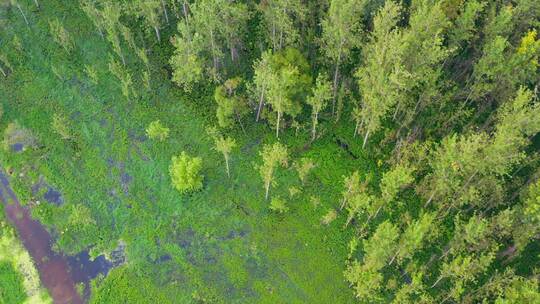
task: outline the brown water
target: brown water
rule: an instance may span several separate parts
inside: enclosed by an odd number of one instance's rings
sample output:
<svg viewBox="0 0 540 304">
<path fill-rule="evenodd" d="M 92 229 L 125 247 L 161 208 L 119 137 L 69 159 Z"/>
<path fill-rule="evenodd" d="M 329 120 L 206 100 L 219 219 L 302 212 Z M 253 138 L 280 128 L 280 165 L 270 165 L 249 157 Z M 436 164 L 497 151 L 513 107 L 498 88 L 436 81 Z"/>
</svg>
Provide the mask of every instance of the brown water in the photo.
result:
<svg viewBox="0 0 540 304">
<path fill-rule="evenodd" d="M 84 302 L 82 298 L 76 291 L 75 284 L 81 282 L 87 286 L 90 279 L 99 273 L 101 269 L 99 265 L 104 264 L 106 273 L 110 267 L 103 260 L 89 261 L 87 253 L 83 253 L 75 257 L 70 257 L 54 252 L 51 247 L 53 242 L 51 237 L 47 230 L 37 221 L 32 219 L 27 208 L 22 206 L 10 186 L 5 172 L 0 168 L 0 199 L 4 205 L 4 209 L 7 217 L 16 228 L 20 239 L 33 259 L 39 273 L 42 284 L 47 288 L 54 302 L 58 304 L 78 304 Z"/>
</svg>

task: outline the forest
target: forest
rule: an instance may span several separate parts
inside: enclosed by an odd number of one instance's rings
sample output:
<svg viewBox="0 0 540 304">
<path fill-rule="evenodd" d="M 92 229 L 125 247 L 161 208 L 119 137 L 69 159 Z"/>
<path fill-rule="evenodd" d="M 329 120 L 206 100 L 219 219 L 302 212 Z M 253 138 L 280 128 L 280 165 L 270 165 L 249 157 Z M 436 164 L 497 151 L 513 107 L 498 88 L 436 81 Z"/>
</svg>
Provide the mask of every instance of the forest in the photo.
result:
<svg viewBox="0 0 540 304">
<path fill-rule="evenodd" d="M 463 303 L 540 304 L 540 36 L 540 0 L 0 0 L 0 304 L 47 303 L 269 303 Z"/>
</svg>

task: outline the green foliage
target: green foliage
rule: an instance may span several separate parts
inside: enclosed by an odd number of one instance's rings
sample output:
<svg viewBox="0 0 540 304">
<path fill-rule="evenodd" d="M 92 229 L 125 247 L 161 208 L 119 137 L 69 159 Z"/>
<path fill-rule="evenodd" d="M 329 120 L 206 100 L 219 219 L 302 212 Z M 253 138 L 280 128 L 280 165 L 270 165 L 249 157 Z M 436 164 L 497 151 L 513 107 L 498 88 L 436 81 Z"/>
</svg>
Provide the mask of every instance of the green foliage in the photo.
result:
<svg viewBox="0 0 540 304">
<path fill-rule="evenodd" d="M 284 167 L 288 167 L 288 149 L 282 144 L 277 142 L 272 145 L 265 145 L 259 153 L 262 159 L 262 164 L 258 166 L 259 173 L 264 182 L 265 194 L 265 199 L 268 199 L 269 191 L 271 185 L 275 185 L 276 183 L 274 179 L 274 173 L 278 166 Z"/>
<path fill-rule="evenodd" d="M 246 103 L 245 98 L 237 93 L 238 88 L 242 81 L 241 78 L 233 78 L 228 80 L 221 86 L 216 87 L 214 94 L 214 98 L 217 104 L 216 114 L 218 125 L 222 128 L 231 128 L 236 120 L 243 129 L 242 121 L 242 117 L 248 113 L 249 109 Z"/>
<path fill-rule="evenodd" d="M 72 135 L 69 127 L 69 123 L 66 117 L 60 114 L 56 113 L 53 116 L 53 121 L 52 119 L 51 126 L 52 128 L 63 140 L 72 139 L 73 135 Z"/>
<path fill-rule="evenodd" d="M 49 28 L 55 42 L 59 44 L 62 48 L 64 48 L 67 53 L 71 53 L 74 48 L 74 43 L 71 37 L 67 31 L 58 19 L 54 19 L 49 21 Z"/>
<path fill-rule="evenodd" d="M 298 173 L 298 175 L 302 184 L 305 184 L 305 182 L 310 171 L 314 168 L 315 168 L 315 165 L 311 159 L 307 158 L 301 158 L 299 161 L 294 163 L 294 167 L 295 167 Z"/>
<path fill-rule="evenodd" d="M 279 197 L 273 197 L 271 200 L 269 209 L 277 213 L 285 213 L 289 211 L 289 208 L 288 208 L 285 200 Z"/>
<path fill-rule="evenodd" d="M 23 303 L 27 297 L 23 285 L 21 274 L 16 271 L 11 263 L 7 261 L 0 261 L 0 303 L 11 303 L 16 304 Z"/>
<path fill-rule="evenodd" d="M 202 185 L 203 177 L 200 173 L 202 166 L 202 159 L 199 157 L 191 157 L 184 151 L 178 156 L 173 156 L 171 162 L 169 169 L 173 187 L 182 193 L 194 191 L 201 189 Z"/>
<path fill-rule="evenodd" d="M 170 129 L 166 127 L 161 124 L 160 120 L 155 120 L 150 123 L 146 129 L 146 133 L 149 138 L 153 140 L 163 141 L 169 137 L 169 135 Z"/>
<path fill-rule="evenodd" d="M 158 286 L 154 285 L 150 279 L 125 266 L 111 270 L 113 271 L 102 281 L 93 284 L 92 288 L 94 292 L 90 300 L 91 304 L 106 303 L 131 303 L 135 304 L 154 303 L 172 303 Z"/>
</svg>

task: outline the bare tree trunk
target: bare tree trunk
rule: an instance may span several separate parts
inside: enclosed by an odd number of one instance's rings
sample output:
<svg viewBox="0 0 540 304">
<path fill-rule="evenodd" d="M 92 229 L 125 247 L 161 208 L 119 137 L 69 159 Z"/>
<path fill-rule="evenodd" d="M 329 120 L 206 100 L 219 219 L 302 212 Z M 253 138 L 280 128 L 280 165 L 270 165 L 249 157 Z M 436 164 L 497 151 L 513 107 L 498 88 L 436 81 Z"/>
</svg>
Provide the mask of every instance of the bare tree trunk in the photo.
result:
<svg viewBox="0 0 540 304">
<path fill-rule="evenodd" d="M 259 103 L 258 109 L 256 117 L 256 122 L 258 122 L 260 117 L 260 114 L 263 106 L 264 90 L 265 88 L 263 87 L 261 91 L 261 93 Z"/>
<path fill-rule="evenodd" d="M 440 276 L 436 281 L 430 288 L 433 288 L 445 277 L 441 276 Z"/>
<path fill-rule="evenodd" d="M 34 0 L 34 2 L 38 10 L 40 9 L 40 4 L 39 6 L 38 0 Z"/>
<path fill-rule="evenodd" d="M 341 60 L 341 52 L 340 52 L 337 59 L 335 67 L 333 85 L 333 93 L 332 112 L 332 116 L 334 116 L 335 110 L 335 106 L 337 95 L 337 91 L 339 76 L 339 68 Z"/>
<path fill-rule="evenodd" d="M 229 162 L 228 156 L 225 156 L 226 168 L 226 172 L 228 177 L 230 178 L 230 175 Z"/>
<path fill-rule="evenodd" d="M 3 68 L 0 66 L 0 71 L 4 77 L 7 77 L 7 75 Z"/>
<path fill-rule="evenodd" d="M 169 21 L 167 9 L 164 1 L 162 0 L 161 1 L 161 2 L 164 14 L 166 21 L 167 24 L 169 24 Z"/>
<path fill-rule="evenodd" d="M 18 9 L 22 15 L 25 22 L 28 27 L 29 27 L 29 23 L 26 16 L 23 11 L 20 5 L 20 4 L 17 3 L 16 5 Z"/>
<path fill-rule="evenodd" d="M 275 52 L 277 48 L 276 41 L 276 31 L 275 22 L 273 22 L 272 25 L 272 39 L 273 45 L 273 49 Z"/>
<path fill-rule="evenodd" d="M 425 208 L 429 205 L 433 198 L 435 194 L 435 191 L 433 191 L 430 196 L 426 203 L 424 204 L 424 208 Z"/>
<path fill-rule="evenodd" d="M 370 131 L 368 130 L 365 135 L 363 143 L 362 148 L 365 148 L 365 146 L 367 142 L 367 141 Z"/>
<path fill-rule="evenodd" d="M 215 52 L 215 48 L 213 32 L 214 31 L 210 30 L 210 34 L 212 50 L 213 64 L 216 75 L 217 75 L 218 68 L 217 65 L 217 60 Z"/>
<path fill-rule="evenodd" d="M 397 251 L 390 261 L 388 265 L 389 265 L 389 266 L 393 264 L 394 261 L 398 255 L 401 249 L 398 249 Z"/>
<path fill-rule="evenodd" d="M 279 132 L 280 122 L 281 116 L 281 112 L 278 111 L 278 114 L 276 128 L 276 138 L 279 139 Z"/>
<path fill-rule="evenodd" d="M 238 123 L 239 123 L 244 134 L 245 135 L 247 135 L 244 127 L 239 114 L 237 113 L 235 113 Z"/>
<path fill-rule="evenodd" d="M 155 31 L 158 42 L 159 42 L 161 41 L 159 29 L 157 26 L 154 26 Z"/>
<path fill-rule="evenodd" d="M 267 182 L 265 186 L 265 200 L 268 200 L 269 193 L 270 183 L 271 182 Z"/>
<path fill-rule="evenodd" d="M 188 15 L 188 3 L 185 1 L 183 1 L 182 8 L 184 16 L 186 23 L 188 26 L 189 28 Z"/>
<path fill-rule="evenodd" d="M 316 137 L 316 126 L 318 119 L 318 114 L 317 112 L 313 115 L 315 116 L 314 118 L 312 130 L 312 141 L 314 141 Z"/>
</svg>

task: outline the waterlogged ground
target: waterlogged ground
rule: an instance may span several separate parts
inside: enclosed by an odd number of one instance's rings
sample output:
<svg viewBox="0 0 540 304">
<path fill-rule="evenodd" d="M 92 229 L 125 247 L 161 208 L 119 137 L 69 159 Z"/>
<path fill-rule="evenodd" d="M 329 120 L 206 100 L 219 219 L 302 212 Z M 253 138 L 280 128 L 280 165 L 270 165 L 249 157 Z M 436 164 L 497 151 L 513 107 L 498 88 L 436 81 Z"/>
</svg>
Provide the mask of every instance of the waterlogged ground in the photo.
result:
<svg viewBox="0 0 540 304">
<path fill-rule="evenodd" d="M 166 40 L 161 46 L 149 46 L 152 63 L 152 89 L 147 93 L 140 82 L 141 65 L 126 45 L 128 67 L 134 78 L 133 88 L 137 96 L 130 101 L 123 97 L 117 79 L 108 72 L 108 64 L 112 54 L 107 42 L 101 39 L 77 6 L 70 1 L 47 1 L 40 11 L 28 10 L 29 28 L 15 10 L 1 16 L 7 30 L 0 32 L 1 48 L 8 48 L 13 39 L 20 39 L 22 47 L 18 56 L 10 58 L 13 68 L 11 74 L 0 82 L 0 97 L 5 113 L 0 122 L 0 130 L 4 130 L 10 122 L 16 122 L 31 133 L 35 140 L 30 147 L 18 142 L 2 148 L 0 163 L 12 173 L 11 184 L 24 207 L 22 220 L 38 224 L 29 218 L 29 213 L 45 226 L 44 254 L 60 260 L 62 270 L 51 279 L 56 283 L 45 283 L 54 298 L 54 284 L 61 284 L 73 298 L 74 283 L 87 281 L 100 273 L 108 273 L 108 277 L 99 276 L 94 281 L 91 298 L 96 303 L 142 303 L 149 300 L 148 294 L 164 303 L 187 303 L 205 300 L 215 303 L 353 303 L 354 299 L 343 277 L 343 273 L 351 231 L 343 231 L 344 214 L 328 226 L 321 225 L 321 218 L 331 210 L 338 210 L 342 177 L 354 168 L 365 174 L 376 169 L 351 138 L 352 130 L 340 130 L 328 133 L 306 150 L 309 134 L 302 130 L 297 138 L 291 130 L 281 140 L 290 147 L 291 162 L 301 157 L 317 159 L 317 167 L 302 186 L 293 168 L 279 171 L 270 195 L 283 197 L 291 210 L 282 215 L 271 213 L 264 198 L 262 182 L 255 168 L 260 161 L 258 153 L 263 144 L 275 142 L 273 134 L 267 127 L 246 121 L 248 135 L 233 130 L 229 134 L 236 137 L 239 147 L 232 155 L 230 179 L 226 177 L 222 157 L 213 150 L 204 130 L 214 121 L 213 88 L 200 88 L 189 96 L 178 91 L 170 82 L 166 62 L 171 49 Z M 182 196 L 171 187 L 168 170 L 171 157 L 183 151 L 203 158 L 204 187 L 202 191 Z M 75 50 L 69 55 L 50 39 L 47 22 L 49 18 L 60 18 L 74 38 Z M 172 131 L 165 142 L 155 142 L 146 138 L 144 130 L 149 123 L 158 119 Z M 63 140 L 51 126 L 55 115 L 63 117 L 70 136 Z M 85 72 L 85 65 L 98 71 L 99 80 L 94 84 Z M 301 191 L 298 195 L 290 196 L 291 186 Z M 116 266 L 109 272 L 99 270 L 109 266 Z M 76 264 L 93 266 L 78 268 Z M 93 264 L 86 260 L 98 258 Z M 26 246 L 25 234 L 20 234 Z"/>
</svg>

